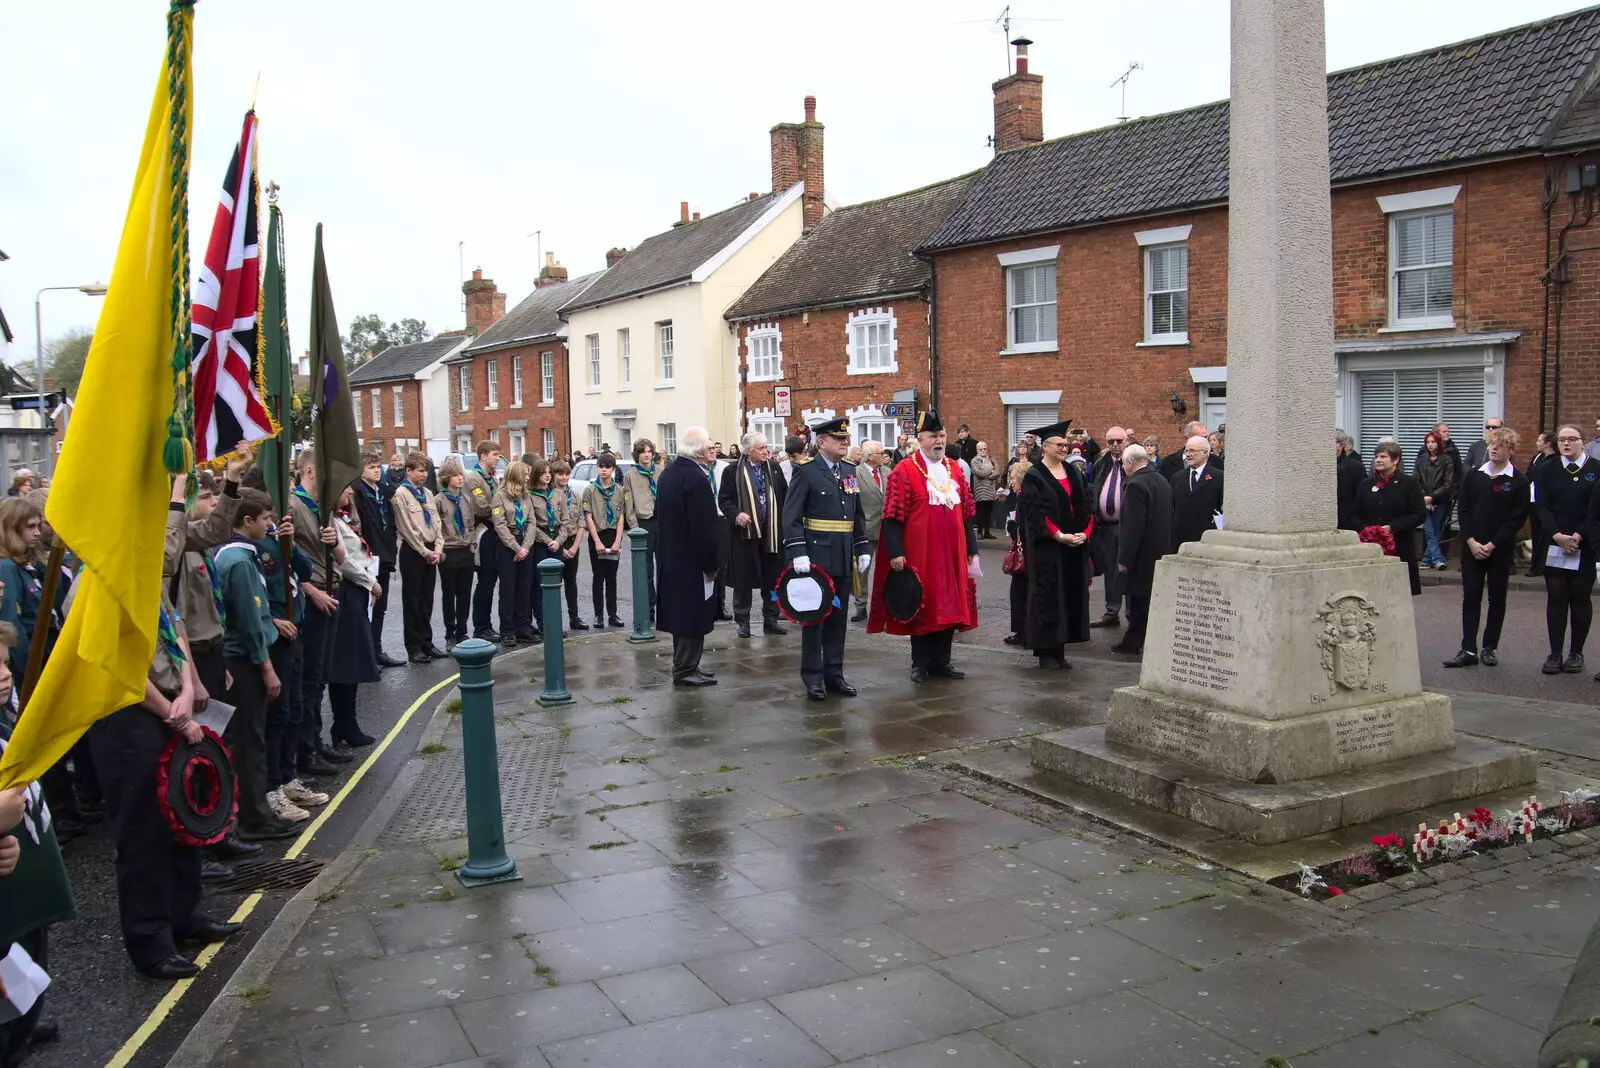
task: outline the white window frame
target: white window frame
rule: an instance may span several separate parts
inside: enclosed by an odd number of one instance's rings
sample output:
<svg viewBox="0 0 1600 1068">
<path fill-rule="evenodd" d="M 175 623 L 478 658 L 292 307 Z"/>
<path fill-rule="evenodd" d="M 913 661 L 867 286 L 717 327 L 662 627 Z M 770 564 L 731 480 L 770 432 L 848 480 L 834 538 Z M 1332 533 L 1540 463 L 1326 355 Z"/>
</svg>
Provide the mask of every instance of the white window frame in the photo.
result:
<svg viewBox="0 0 1600 1068">
<path fill-rule="evenodd" d="M 556 435 L 554 430 L 546 427 L 542 432 L 542 438 L 543 454 L 548 457 L 554 454 L 556 450 Z"/>
<path fill-rule="evenodd" d="M 1135 235 L 1142 249 L 1144 338 L 1140 345 L 1177 345 L 1189 343 L 1188 324 L 1188 233 L 1193 227 L 1185 226 L 1145 232 Z M 1184 273 L 1182 289 L 1153 290 L 1152 259 L 1153 255 L 1180 247 L 1184 252 Z M 1155 333 L 1153 305 L 1155 296 L 1180 292 L 1185 294 L 1185 330 Z M 1147 237 L 1160 237 L 1166 240 L 1146 240 Z M 1173 238 L 1181 233 L 1181 239 L 1173 240 Z"/>
<path fill-rule="evenodd" d="M 510 453 L 519 458 L 525 451 L 525 432 L 521 430 L 509 430 L 508 434 Z"/>
<path fill-rule="evenodd" d="M 471 362 L 458 365 L 458 411 L 465 412 L 471 410 Z"/>
<path fill-rule="evenodd" d="M 673 386 L 675 382 L 675 332 L 673 320 L 665 320 L 656 322 L 658 388 Z"/>
<path fill-rule="evenodd" d="M 358 399 L 352 405 L 355 427 L 358 433 L 363 432 L 363 417 L 362 406 Z"/>
<path fill-rule="evenodd" d="M 897 319 L 893 307 L 868 307 L 849 314 L 846 322 L 847 346 L 847 375 L 871 375 L 893 373 L 899 371 L 897 355 L 898 348 Z M 885 325 L 888 330 L 888 363 L 880 366 L 870 367 L 865 364 L 872 348 L 862 342 L 863 336 L 874 327 Z"/>
<path fill-rule="evenodd" d="M 493 358 L 485 360 L 486 382 L 486 410 L 498 410 L 498 382 L 497 361 Z"/>
<path fill-rule="evenodd" d="M 747 328 L 745 340 L 745 350 L 747 377 L 748 382 L 763 382 L 780 381 L 782 377 L 782 330 L 776 323 L 766 323 Z"/>
<path fill-rule="evenodd" d="M 617 331 L 617 338 L 619 358 L 619 391 L 624 391 L 631 388 L 631 328 L 622 328 Z"/>
<path fill-rule="evenodd" d="M 372 417 L 371 425 L 374 430 L 382 428 L 382 411 L 381 388 L 375 387 L 370 390 L 371 413 Z"/>
<path fill-rule="evenodd" d="M 1000 355 L 1059 352 L 1059 277 L 1057 281 L 1057 300 L 1028 305 L 1028 307 L 1049 305 L 1057 310 L 1055 338 L 1044 340 L 1018 343 L 1015 339 L 1015 321 L 1013 313 L 1020 305 L 1013 305 L 1011 301 L 1013 269 L 1047 265 L 1054 267 L 1059 255 L 1060 245 L 1051 245 L 999 254 L 997 258 L 1001 267 L 1003 280 L 1007 346 Z"/>
<path fill-rule="evenodd" d="M 850 410 L 847 414 L 850 420 L 852 443 L 859 445 L 868 440 L 876 440 L 886 448 L 891 450 L 896 447 L 900 430 L 899 421 L 883 414 L 880 408 L 874 405 Z"/>
<path fill-rule="evenodd" d="M 599 340 L 599 334 L 586 335 L 586 345 L 588 365 L 588 393 L 600 393 L 601 379 Z"/>
<path fill-rule="evenodd" d="M 662 455 L 669 458 L 676 456 L 678 443 L 676 423 L 662 423 L 657 425 L 657 438 L 658 452 Z"/>
<path fill-rule="evenodd" d="M 1389 254 L 1388 259 L 1388 294 L 1389 316 L 1386 330 L 1421 330 L 1451 328 L 1455 325 L 1453 315 L 1454 275 L 1454 210 L 1451 204 L 1390 213 L 1387 218 Z M 1400 267 L 1398 263 L 1400 227 L 1406 222 L 1435 216 L 1449 216 L 1451 231 L 1451 259 L 1447 262 L 1433 262 Z M 1399 294 L 1400 281 L 1402 272 L 1417 272 L 1433 270 L 1448 266 L 1451 275 L 1452 305 L 1450 312 L 1442 315 L 1401 316 Z"/>
<path fill-rule="evenodd" d="M 394 422 L 394 427 L 403 427 L 403 385 L 392 386 L 392 399 Z"/>
<path fill-rule="evenodd" d="M 467 454 L 473 452 L 473 444 L 470 434 L 458 433 L 456 436 L 457 451 L 463 454 Z"/>
<path fill-rule="evenodd" d="M 787 429 L 782 419 L 776 416 L 771 407 L 747 412 L 746 423 L 747 432 L 758 433 L 763 435 L 775 452 L 781 454 L 787 437 Z"/>
<path fill-rule="evenodd" d="M 553 405 L 555 400 L 555 363 L 553 350 L 540 353 L 541 406 Z"/>
<path fill-rule="evenodd" d="M 522 368 L 522 356 L 518 354 L 512 357 L 513 395 L 512 407 L 517 408 L 523 407 Z"/>
<path fill-rule="evenodd" d="M 603 424 L 587 424 L 589 440 L 589 447 L 595 450 L 596 454 L 598 455 L 603 439 Z"/>
</svg>

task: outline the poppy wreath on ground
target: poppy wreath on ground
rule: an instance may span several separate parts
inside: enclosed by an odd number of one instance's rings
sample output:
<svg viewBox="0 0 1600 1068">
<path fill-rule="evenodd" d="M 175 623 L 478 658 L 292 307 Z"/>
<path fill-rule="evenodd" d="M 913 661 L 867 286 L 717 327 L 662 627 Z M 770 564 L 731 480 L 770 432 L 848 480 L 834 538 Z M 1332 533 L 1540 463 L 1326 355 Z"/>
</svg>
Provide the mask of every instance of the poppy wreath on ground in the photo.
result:
<svg viewBox="0 0 1600 1068">
<path fill-rule="evenodd" d="M 1373 525 L 1362 529 L 1359 533 L 1359 541 L 1379 545 L 1385 555 L 1392 556 L 1396 554 L 1395 540 L 1391 532 L 1380 525 Z"/>
<path fill-rule="evenodd" d="M 202 740 L 192 745 L 175 733 L 169 741 L 157 766 L 157 789 L 159 805 L 176 838 L 185 845 L 206 846 L 220 841 L 234 822 L 237 808 L 238 784 L 230 753 L 220 737 L 209 728 L 202 727 Z"/>
</svg>

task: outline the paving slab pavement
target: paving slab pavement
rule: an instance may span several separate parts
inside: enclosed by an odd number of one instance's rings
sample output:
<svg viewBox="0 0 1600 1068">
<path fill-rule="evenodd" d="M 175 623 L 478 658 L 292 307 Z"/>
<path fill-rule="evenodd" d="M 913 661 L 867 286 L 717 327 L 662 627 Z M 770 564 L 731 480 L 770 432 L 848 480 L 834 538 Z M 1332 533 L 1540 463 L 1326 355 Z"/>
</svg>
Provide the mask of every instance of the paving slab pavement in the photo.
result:
<svg viewBox="0 0 1600 1068">
<path fill-rule="evenodd" d="M 415 757 L 346 855 L 294 902 L 173 1061 L 177 1065 L 427 1068 L 431 1066 L 919 1066 L 1236 1064 L 1492 1066 L 1528 1064 L 1600 907 L 1600 862 L 1587 838 L 1335 907 L 1300 900 L 1188 848 L 1169 848 L 962 770 L 962 765 L 1023 753 L 1031 735 L 1096 721 L 1112 688 L 1132 682 L 1137 665 L 1084 660 L 1074 672 L 1040 672 L 1009 649 L 958 648 L 968 679 L 910 683 L 905 642 L 851 633 L 846 669 L 861 697 L 805 702 L 793 637 L 740 640 L 719 629 L 705 657 L 721 684 L 687 692 L 670 686 L 668 642 L 634 646 L 611 636 L 567 643 L 572 707 L 540 710 L 537 655 L 497 659 L 496 713 L 509 846 L 523 881 L 467 890 L 451 874 L 466 856 L 456 776 L 461 721 L 442 706 Z M 1584 709 L 1477 697 L 1460 703 L 1464 728 L 1530 744 L 1574 734 Z M 1567 743 L 1562 774 L 1581 779 L 1587 759 Z"/>
</svg>

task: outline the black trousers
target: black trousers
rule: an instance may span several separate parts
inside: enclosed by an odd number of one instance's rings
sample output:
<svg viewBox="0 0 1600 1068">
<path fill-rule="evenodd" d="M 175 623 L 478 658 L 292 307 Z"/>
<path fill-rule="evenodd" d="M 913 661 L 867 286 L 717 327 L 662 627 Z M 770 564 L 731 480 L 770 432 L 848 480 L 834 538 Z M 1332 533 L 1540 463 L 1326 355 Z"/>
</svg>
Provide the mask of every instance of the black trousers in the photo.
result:
<svg viewBox="0 0 1600 1068">
<path fill-rule="evenodd" d="M 500 573 L 500 554 L 504 548 L 493 528 L 482 528 L 477 544 L 478 556 L 476 583 L 472 606 L 473 633 L 476 637 L 491 629 L 491 613 L 495 600 L 494 596 L 496 583 Z"/>
<path fill-rule="evenodd" d="M 688 637 L 673 635 L 673 676 L 675 680 L 683 679 L 698 672 L 704 649 L 704 636 Z"/>
<path fill-rule="evenodd" d="M 912 661 L 913 667 L 928 670 L 950 666 L 955 628 L 950 628 L 941 631 L 911 636 Z"/>
<path fill-rule="evenodd" d="M 565 600 L 569 622 L 575 624 L 580 621 L 578 593 L 579 554 L 575 552 L 571 559 L 565 559 L 565 551 L 573 546 L 565 545 L 559 555 L 563 560 L 563 583 Z M 574 544 L 581 545 L 581 541 Z"/>
<path fill-rule="evenodd" d="M 0 1023 L 0 1065 L 7 1065 L 20 1061 L 29 1049 L 34 1028 L 42 1017 L 47 991 L 40 993 L 28 1013 L 4 1023 Z M 34 962 L 48 974 L 48 927 L 42 926 L 22 934 L 16 941 Z M 9 946 L 0 942 L 0 952 L 9 952 Z"/>
<path fill-rule="evenodd" d="M 175 939 L 194 922 L 201 893 L 199 849 L 179 844 L 159 807 L 157 796 L 157 767 L 172 731 L 141 705 L 128 706 L 96 722 L 88 731 L 107 804 L 111 835 L 116 848 L 115 870 L 121 928 L 125 948 L 136 967 L 155 964 L 176 952 Z"/>
<path fill-rule="evenodd" d="M 438 569 L 408 545 L 403 544 L 399 550 L 399 568 L 402 584 L 402 602 L 405 650 L 409 655 L 433 645 L 433 637 L 431 624 Z"/>
<path fill-rule="evenodd" d="M 617 617 L 618 582 L 619 556 L 601 556 L 595 550 L 591 541 L 589 552 L 592 576 L 592 592 L 596 621 L 602 621 Z M 608 530 L 598 530 L 597 534 L 602 544 L 609 548 L 614 547 L 623 536 L 619 527 Z"/>
<path fill-rule="evenodd" d="M 1462 595 L 1462 648 L 1474 652 L 1479 650 L 1477 633 L 1485 585 L 1488 589 L 1488 608 L 1482 634 L 1482 648 L 1497 649 L 1506 611 L 1508 580 L 1515 561 L 1515 546 L 1509 545 L 1491 554 L 1488 560 L 1480 561 L 1468 551 L 1464 553 L 1461 561 Z"/>
<path fill-rule="evenodd" d="M 439 570 L 445 637 L 447 642 L 454 638 L 464 638 L 467 633 L 470 597 L 474 566 L 471 548 L 465 547 L 446 548 Z"/>
<path fill-rule="evenodd" d="M 330 733 L 336 738 L 347 739 L 363 733 L 356 718 L 358 683 L 330 683 L 328 687 L 330 708 L 332 715 L 332 724 Z"/>
<path fill-rule="evenodd" d="M 280 695 L 268 705 L 265 733 L 266 753 L 266 784 L 269 790 L 278 788 L 297 777 L 296 765 L 301 725 L 301 692 L 303 684 L 303 651 L 300 639 L 290 641 L 280 636 L 269 651 L 281 684 Z"/>
<path fill-rule="evenodd" d="M 325 615 L 313 605 L 308 603 L 300 630 L 300 640 L 302 647 L 302 678 L 300 708 L 301 724 L 298 753 L 302 760 L 325 748 L 321 735 L 323 698 L 327 665 L 331 657 L 338 622 L 337 607 L 332 614 Z"/>
<path fill-rule="evenodd" d="M 242 827 L 259 827 L 275 818 L 264 798 L 267 792 L 267 750 L 266 727 L 268 697 L 260 667 L 244 657 L 229 656 L 225 662 L 234 684 L 227 691 L 226 700 L 236 709 L 223 735 L 232 755 L 238 782 L 238 819 Z"/>
<path fill-rule="evenodd" d="M 382 593 L 373 605 L 371 613 L 372 630 L 375 650 L 383 650 L 383 625 L 386 615 L 395 568 L 393 564 L 380 562 L 377 577 Z"/>
<path fill-rule="evenodd" d="M 535 586 L 537 581 L 537 563 L 542 557 L 538 548 L 533 548 L 521 562 L 515 561 L 513 552 L 496 539 L 496 549 L 499 562 L 499 629 L 504 638 L 531 633 L 533 627 Z"/>
<path fill-rule="evenodd" d="M 191 643 L 191 653 L 197 676 L 209 695 L 225 700 L 226 682 L 226 672 L 221 638 L 202 642 Z"/>
<path fill-rule="evenodd" d="M 1569 620 L 1571 628 L 1571 655 L 1582 655 L 1593 617 L 1592 593 L 1596 580 L 1595 567 L 1588 553 L 1583 553 L 1579 568 L 1575 570 L 1547 567 L 1544 574 L 1547 594 L 1546 621 L 1551 655 L 1561 657 Z"/>
<path fill-rule="evenodd" d="M 1117 564 L 1120 545 L 1120 527 L 1118 523 L 1106 523 L 1096 518 L 1094 538 L 1102 544 L 1099 553 L 1102 571 L 1101 578 L 1104 584 L 1105 602 L 1104 615 L 1113 617 L 1121 614 L 1126 580 L 1126 575 L 1119 570 Z"/>
<path fill-rule="evenodd" d="M 1145 642 L 1150 602 L 1150 594 L 1138 595 L 1129 594 L 1126 598 L 1127 604 L 1127 628 L 1122 641 L 1127 647 L 1137 651 L 1142 651 Z"/>
<path fill-rule="evenodd" d="M 838 605 L 818 624 L 802 628 L 802 651 L 801 674 L 803 682 L 809 687 L 829 681 L 837 682 L 843 679 L 844 646 L 848 625 L 848 602 L 849 576 L 828 573 L 835 590 L 845 592 Z M 749 597 L 749 589 L 737 591 L 736 596 Z"/>
</svg>

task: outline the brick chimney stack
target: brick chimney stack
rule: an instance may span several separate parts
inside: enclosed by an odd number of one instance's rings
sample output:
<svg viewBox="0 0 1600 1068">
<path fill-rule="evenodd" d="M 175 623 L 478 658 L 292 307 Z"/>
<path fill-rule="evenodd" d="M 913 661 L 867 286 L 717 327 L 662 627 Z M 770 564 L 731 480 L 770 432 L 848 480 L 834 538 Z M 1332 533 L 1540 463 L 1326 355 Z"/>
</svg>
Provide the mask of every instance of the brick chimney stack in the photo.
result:
<svg viewBox="0 0 1600 1068">
<path fill-rule="evenodd" d="M 1010 43 L 1016 48 L 1016 71 L 1012 75 L 993 83 L 994 103 L 994 146 L 996 153 L 1043 141 L 1042 94 L 1042 76 L 1029 72 L 1028 48 L 1033 42 L 1025 37 L 1018 37 Z"/>
<path fill-rule="evenodd" d="M 803 232 L 809 232 L 821 222 L 824 212 L 824 125 L 816 120 L 816 98 L 809 95 L 804 98 L 804 121 L 800 123 L 781 123 L 771 128 L 771 170 L 774 193 L 781 194 L 799 181 L 805 181 L 805 190 L 802 198 Z"/>
<path fill-rule="evenodd" d="M 545 263 L 535 281 L 536 289 L 568 281 L 568 270 L 556 261 L 553 251 L 545 251 Z"/>
<path fill-rule="evenodd" d="M 472 278 L 462 285 L 462 291 L 465 296 L 466 308 L 466 328 L 474 337 L 480 334 L 505 314 L 506 296 L 498 290 L 492 279 L 484 279 L 481 268 L 474 268 Z"/>
<path fill-rule="evenodd" d="M 689 202 L 685 201 L 680 202 L 680 219 L 672 225 L 676 228 L 687 224 L 691 221 L 690 217 Z"/>
<path fill-rule="evenodd" d="M 625 248 L 611 248 L 606 254 L 606 264 L 607 268 L 613 267 L 618 263 L 627 255 L 629 250 Z"/>
</svg>

